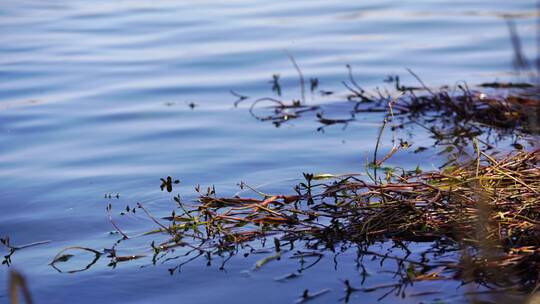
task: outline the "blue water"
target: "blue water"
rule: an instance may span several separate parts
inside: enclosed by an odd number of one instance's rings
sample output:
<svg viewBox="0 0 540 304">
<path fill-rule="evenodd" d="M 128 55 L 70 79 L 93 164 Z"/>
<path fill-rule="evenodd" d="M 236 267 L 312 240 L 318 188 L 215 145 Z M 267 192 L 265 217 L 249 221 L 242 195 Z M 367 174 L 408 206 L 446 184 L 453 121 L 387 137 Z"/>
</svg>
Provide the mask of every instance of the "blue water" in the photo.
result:
<svg viewBox="0 0 540 304">
<path fill-rule="evenodd" d="M 338 93 L 326 98 L 307 93 L 307 103 L 328 105 L 329 116 L 343 108 L 344 88 L 340 82 L 347 79 L 346 63 L 352 65 L 358 82 L 370 89 L 385 85 L 382 81 L 388 74 L 398 74 L 411 84 L 416 84 L 404 68 L 411 68 L 430 85 L 437 86 L 464 80 L 474 85 L 485 81 L 521 79 L 513 67 L 513 52 L 504 15 L 514 18 L 526 55 L 535 55 L 535 1 L 394 1 L 155 1 L 0 1 L 0 209 L 0 235 L 9 235 L 15 245 L 51 239 L 51 243 L 21 250 L 12 257 L 12 267 L 25 274 L 36 303 L 154 303 L 159 302 L 204 303 L 291 303 L 305 290 L 332 289 L 312 303 L 333 303 L 343 296 L 341 278 L 360 284 L 353 251 L 340 254 L 336 271 L 331 253 L 302 277 L 283 284 L 272 279 L 298 268 L 297 260 L 281 259 L 258 271 L 249 271 L 262 255 L 230 259 L 225 272 L 200 260 L 185 266 L 180 274 L 169 276 L 166 269 L 175 263 L 139 268 L 150 263 L 147 258 L 109 268 L 104 258 L 88 271 L 72 274 L 60 274 L 47 264 L 64 247 L 76 245 L 100 249 L 108 247 L 118 238 L 106 217 L 105 206 L 111 202 L 116 213 L 140 200 L 157 215 L 167 215 L 173 206 L 171 196 L 179 193 L 185 201 L 196 199 L 193 187 L 215 185 L 219 195 L 232 195 L 237 192 L 241 180 L 269 191 L 288 192 L 303 172 L 344 173 L 363 171 L 366 158 L 372 153 L 381 117 L 367 114 L 344 129 L 336 125 L 318 133 L 314 118 L 295 120 L 278 128 L 255 120 L 248 111 L 249 100 L 235 108 L 231 89 L 253 98 L 271 96 L 271 75 L 280 73 L 285 99 L 299 98 L 297 75 L 285 52 L 293 54 L 306 77 L 319 77 L 320 88 Z M 445 299 L 464 301 L 456 282 L 437 282 L 417 285 L 415 292 L 445 290 Z M 393 160 L 403 166 L 432 168 L 440 164 L 436 156 L 403 154 Z M 134 235 L 155 227 L 145 216 L 117 218 L 127 234 Z M 367 286 L 389 282 L 392 276 L 381 272 L 378 260 L 367 264 L 370 275 Z M 170 175 L 182 181 L 171 194 L 159 191 L 160 178 Z M 146 250 L 151 238 L 142 238 L 122 245 L 130 252 Z M 351 302 L 375 301 L 382 293 L 352 295 Z M 434 300 L 434 296 L 402 298 L 391 295 L 384 302 Z M 7 286 L 8 267 L 0 266 L 0 286 Z M 7 302 L 7 292 L 0 287 L 0 302 Z M 120 199 L 104 199 L 106 193 L 120 194 Z"/>
</svg>

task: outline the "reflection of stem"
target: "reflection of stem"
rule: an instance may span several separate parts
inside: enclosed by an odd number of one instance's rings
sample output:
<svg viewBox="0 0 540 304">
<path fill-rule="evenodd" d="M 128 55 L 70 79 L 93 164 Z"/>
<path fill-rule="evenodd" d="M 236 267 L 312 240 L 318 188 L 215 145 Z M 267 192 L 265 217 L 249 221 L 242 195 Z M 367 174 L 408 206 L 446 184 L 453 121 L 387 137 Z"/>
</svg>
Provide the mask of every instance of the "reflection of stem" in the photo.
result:
<svg viewBox="0 0 540 304">
<path fill-rule="evenodd" d="M 11 256 L 18 250 L 19 250 L 35 246 L 46 244 L 51 242 L 50 240 L 40 241 L 27 244 L 18 246 L 11 245 L 8 237 L 7 235 L 5 239 L 0 239 L 2 240 L 2 244 L 8 249 L 9 249 L 9 253 L 5 256 L 3 261 L 2 264 L 6 264 L 8 267 L 11 263 Z"/>
<path fill-rule="evenodd" d="M 305 84 L 303 75 L 293 56 L 287 50 L 286 52 L 291 61 L 299 76 L 299 79 L 301 91 L 301 97 L 302 103 L 304 106 L 305 102 Z"/>
<path fill-rule="evenodd" d="M 10 246 L 9 248 L 13 250 L 18 250 L 27 248 L 44 244 L 50 243 L 52 241 L 48 240 L 44 240 L 46 241 L 41 241 L 27 244 L 19 246 Z"/>
<path fill-rule="evenodd" d="M 204 251 L 200 251 L 198 254 L 192 257 L 186 261 L 185 261 L 174 267 L 169 269 L 169 273 L 172 275 L 175 271 L 180 269 L 182 266 L 191 262 L 201 256 L 205 253 Z"/>
<path fill-rule="evenodd" d="M 116 231 L 122 235 L 124 239 L 129 239 L 129 237 L 124 233 L 122 231 L 115 223 L 112 218 L 112 206 L 109 204 L 107 208 L 106 208 L 108 216 L 108 218 L 111 223 L 115 229 Z"/>
<path fill-rule="evenodd" d="M 77 246 L 72 246 L 63 249 L 54 257 L 52 261 L 49 265 L 59 272 L 64 273 L 60 268 L 56 267 L 55 263 L 59 262 L 61 257 L 62 257 L 62 253 L 63 253 L 69 250 L 79 250 L 91 252 L 95 254 L 95 257 L 85 268 L 67 271 L 66 273 L 73 273 L 85 271 L 95 264 L 99 259 L 101 257 L 102 253 L 96 250 L 90 248 Z"/>
</svg>

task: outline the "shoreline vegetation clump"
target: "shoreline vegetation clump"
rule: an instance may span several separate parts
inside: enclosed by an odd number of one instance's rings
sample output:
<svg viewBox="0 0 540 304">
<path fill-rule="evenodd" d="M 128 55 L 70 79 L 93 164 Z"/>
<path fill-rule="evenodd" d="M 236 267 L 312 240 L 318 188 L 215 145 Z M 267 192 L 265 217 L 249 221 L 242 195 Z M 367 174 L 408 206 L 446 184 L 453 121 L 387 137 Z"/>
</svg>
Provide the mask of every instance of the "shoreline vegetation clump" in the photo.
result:
<svg viewBox="0 0 540 304">
<path fill-rule="evenodd" d="M 321 124 L 319 132 L 332 125 L 347 125 L 356 121 L 358 116 L 376 112 L 383 119 L 374 149 L 372 161 L 367 162 L 364 173 L 339 175 L 303 173 L 305 181 L 295 184 L 289 193 L 267 194 L 242 182 L 241 189 L 251 191 L 253 195 L 218 196 L 213 186 L 203 190 L 198 185 L 196 202 L 185 203 L 178 194 L 174 199 L 176 206 L 168 216 L 157 217 L 141 203 L 127 207 L 119 215 L 140 211 L 156 225 L 156 229 L 134 236 L 125 233 L 114 219 L 112 203 L 107 206 L 107 216 L 119 239 L 109 248 L 101 250 L 79 246 L 64 247 L 52 260 L 50 266 L 62 273 L 75 273 L 88 270 L 104 257 L 110 259 L 109 266 L 150 257 L 153 264 L 177 264 L 169 268 L 171 276 L 185 265 L 201 258 L 211 265 L 214 259 L 221 259 L 221 270 L 236 255 L 269 254 L 256 263 L 252 270 L 258 270 L 268 263 L 286 257 L 300 261 L 300 269 L 275 280 L 286 282 L 319 263 L 326 253 L 338 254 L 348 250 L 356 250 L 356 263 L 363 285 L 368 273 L 363 263 L 365 257 L 396 261 L 392 282 L 377 286 L 360 287 L 344 281 L 346 303 L 352 293 L 383 290 L 382 299 L 391 293 L 404 297 L 406 288 L 420 281 L 452 280 L 466 285 L 474 283 L 477 291 L 463 291 L 462 296 L 502 292 L 520 297 L 536 294 L 540 287 L 540 160 L 538 141 L 540 133 L 540 88 L 528 83 L 483 83 L 476 91 L 464 83 L 438 89 L 429 88 L 413 71 L 408 71 L 421 85 L 417 87 L 402 85 L 398 76 L 392 76 L 385 80 L 393 89 L 364 90 L 354 78 L 352 68 L 348 66 L 348 81 L 343 83 L 346 89 L 345 104 L 350 105 L 349 116 L 333 120 L 324 115 L 321 105 L 307 105 L 304 78 L 293 57 L 289 56 L 299 76 L 302 99 L 286 101 L 268 96 L 252 101 L 248 111 L 259 121 L 269 121 L 277 126 L 310 114 Z M 384 165 L 395 153 L 412 147 L 406 140 L 397 137 L 402 130 L 410 134 L 417 126 L 433 139 L 432 148 L 441 148 L 449 160 L 437 169 L 423 172 L 420 167 L 412 170 Z M 140 237 L 155 237 L 145 253 L 124 254 L 119 244 Z M 0 240 L 9 251 L 2 264 L 10 266 L 13 253 L 24 248 L 49 243 L 44 241 L 21 246 L 12 245 L 8 236 Z M 381 158 L 383 135 L 387 128 L 392 132 L 392 146 Z M 78 255 L 91 256 L 89 263 L 76 266 L 70 270 L 70 261 Z M 171 193 L 177 181 L 170 177 L 161 180 L 161 189 Z M 327 292 L 326 290 L 312 292 L 304 291 L 298 302 L 304 302 Z M 12 272 L 12 292 L 20 285 L 25 289 L 24 282 Z M 279 75 L 273 75 L 272 90 L 280 97 Z M 231 90 L 238 99 L 234 106 L 251 98 Z M 312 93 L 319 87 L 319 80 L 311 78 L 309 86 Z M 381 252 L 371 247 L 382 244 L 393 249 Z M 434 150 L 418 146 L 414 153 Z M 321 91 L 322 96 L 337 95 L 333 92 Z M 427 294 L 445 293 L 435 290 Z"/>
<path fill-rule="evenodd" d="M 169 240 L 151 245 L 155 261 L 163 259 L 179 247 L 189 247 L 194 256 L 187 261 L 200 257 L 210 259 L 214 255 L 233 257 L 243 250 L 250 252 L 256 250 L 250 245 L 251 241 L 274 238 L 270 246 L 276 253 L 255 264 L 257 269 L 300 244 L 306 252 L 296 251 L 303 256 L 322 256 L 324 252 L 352 246 L 357 247 L 360 255 L 381 257 L 401 261 L 403 274 L 399 282 L 383 287 L 398 291 L 412 282 L 427 280 L 459 280 L 478 283 L 490 288 L 501 288 L 509 292 L 529 292 L 538 288 L 540 265 L 540 150 L 514 152 L 496 159 L 480 150 L 476 159 L 435 172 L 387 172 L 385 179 L 367 181 L 354 176 L 340 176 L 304 174 L 306 180 L 295 187 L 294 193 L 283 195 L 264 194 L 254 189 L 257 197 L 219 197 L 212 187 L 201 193 L 197 203 L 191 206 L 176 199 L 180 211 L 162 219 L 155 219 L 142 205 L 138 205 L 160 226 L 151 233 L 169 234 Z M 422 255 L 426 258 L 416 260 L 373 252 L 368 249 L 373 243 L 390 241 L 406 250 L 407 244 L 428 242 L 436 244 Z M 442 252 L 461 252 L 460 258 L 452 261 L 427 258 L 435 250 Z M 168 270 L 173 274 L 183 263 Z"/>
<path fill-rule="evenodd" d="M 540 104 L 536 87 L 522 84 L 497 83 L 483 85 L 500 89 L 517 88 L 518 92 L 512 91 L 490 94 L 470 90 L 465 84 L 456 86 L 455 93 L 445 88 L 435 93 L 418 78 L 422 88 L 403 87 L 397 77 L 392 78 L 400 95 L 369 94 L 358 85 L 350 72 L 349 101 L 353 103 L 352 117 L 363 112 L 379 112 L 385 114 L 372 161 L 366 167 L 366 175 L 304 174 L 305 181 L 296 185 L 290 194 L 266 194 L 241 182 L 241 188 L 253 191 L 254 196 L 219 197 L 213 186 L 203 190 L 196 188 L 199 198 L 195 203 L 184 203 L 179 196 L 174 197 L 177 206 L 170 216 L 157 218 L 140 203 L 125 210 L 133 213 L 140 210 L 158 226 L 144 235 L 160 235 L 160 241 L 153 241 L 149 249 L 153 263 L 171 263 L 180 258 L 186 260 L 168 269 L 171 274 L 179 271 L 182 266 L 200 258 L 211 262 L 214 257 L 222 257 L 222 269 L 230 258 L 239 254 L 248 255 L 261 249 L 254 242 L 258 241 L 273 254 L 256 263 L 254 270 L 287 254 L 302 261 L 302 271 L 318 263 L 326 251 L 333 252 L 356 248 L 359 262 L 365 255 L 397 261 L 396 281 L 386 285 L 360 288 L 345 282 L 347 297 L 354 292 L 388 289 L 385 294 L 405 295 L 405 288 L 415 282 L 429 280 L 453 280 L 481 285 L 488 291 L 512 293 L 520 295 L 538 291 L 540 283 L 540 148 L 529 149 L 514 140 L 511 149 L 495 150 L 496 142 L 505 136 L 535 138 L 538 134 Z M 427 172 L 382 166 L 384 162 L 407 144 L 397 144 L 380 160 L 377 155 L 383 131 L 389 124 L 393 132 L 411 124 L 420 125 L 431 133 L 435 141 L 434 146 L 450 146 L 458 149 L 457 157 L 437 170 Z M 110 266 L 144 257 L 144 255 L 118 255 L 117 245 L 130 238 L 113 220 L 110 204 L 107 208 L 109 220 L 122 238 L 110 248 L 102 251 L 81 247 L 72 247 L 62 250 L 50 263 L 54 267 L 69 260 L 73 249 L 96 254 L 92 263 L 80 271 L 88 269 L 104 254 L 111 259 Z M 274 103 L 271 109 L 277 115 L 264 120 L 285 122 L 284 115 L 294 109 L 295 117 L 318 108 L 306 106 L 304 101 L 294 101 L 290 106 L 279 100 L 264 99 L 255 101 L 250 108 L 251 113 L 260 102 L 269 100 Z M 369 246 L 387 242 L 404 252 L 406 256 L 372 251 Z M 409 244 L 427 243 L 432 245 L 416 258 L 409 257 Z M 336 122 L 323 121 L 322 114 L 317 116 L 322 124 L 346 123 L 351 120 Z M 437 258 L 450 252 L 452 259 Z M 303 261 L 310 258 L 315 260 L 306 266 Z M 304 300 L 312 297 L 306 290 Z"/>
<path fill-rule="evenodd" d="M 456 140 L 455 144 L 469 144 L 471 139 L 493 131 L 498 138 L 490 139 L 495 141 L 506 135 L 533 134 L 540 134 L 540 115 L 539 88 L 531 83 L 523 82 L 496 82 L 479 84 L 477 90 L 470 88 L 466 82 L 458 83 L 452 87 L 445 86 L 437 90 L 428 87 L 421 78 L 408 68 L 409 72 L 422 86 L 407 86 L 401 84 L 399 76 L 388 76 L 384 81 L 394 85 L 394 91 L 378 88 L 373 92 L 369 92 L 360 86 L 354 77 L 352 69 L 348 64 L 348 81 L 342 82 L 348 93 L 344 97 L 350 104 L 349 116 L 337 118 L 327 118 L 319 105 L 308 105 L 304 99 L 287 101 L 272 97 L 264 97 L 252 101 L 249 107 L 250 114 L 258 120 L 272 122 L 276 127 L 310 113 L 314 114 L 320 126 L 317 130 L 323 132 L 325 127 L 333 125 L 347 125 L 357 120 L 357 116 L 368 113 L 387 113 L 392 105 L 394 118 L 402 122 L 394 128 L 403 128 L 408 125 L 416 125 L 430 132 L 436 141 L 434 145 L 450 143 Z M 249 97 L 232 92 L 239 99 L 235 104 L 249 100 Z M 321 90 L 321 94 L 326 96 L 336 94 L 333 92 Z M 297 69 L 301 82 L 303 78 L 301 71 Z M 486 147 L 493 148 L 492 144 L 486 141 Z M 273 85 L 280 87 L 278 83 Z"/>
<path fill-rule="evenodd" d="M 448 167 L 439 172 L 414 173 L 408 172 L 390 172 L 384 182 L 368 182 L 353 176 L 332 177 L 328 175 L 320 176 L 305 174 L 306 181 L 297 185 L 293 195 L 272 195 L 259 193 L 262 198 L 219 197 L 212 191 L 200 196 L 197 210 L 193 213 L 189 212 L 169 218 L 172 224 L 168 229 L 183 231 L 187 227 L 195 225 L 204 227 L 203 236 L 216 241 L 216 247 L 225 250 L 263 236 L 280 235 L 280 241 L 291 242 L 303 241 L 309 249 L 331 249 L 343 242 L 368 245 L 378 241 L 395 240 L 402 242 L 429 242 L 442 241 L 459 249 L 465 245 L 478 250 L 489 249 L 489 259 L 479 251 L 471 259 L 475 266 L 486 267 L 487 272 L 478 272 L 474 278 L 512 286 L 523 282 L 523 287 L 534 288 L 539 267 L 530 268 L 539 262 L 540 244 L 540 212 L 538 199 L 540 192 L 540 149 L 532 152 L 512 153 L 496 160 L 484 152 L 479 152 L 479 158 L 459 166 Z M 465 267 L 459 263 L 435 263 L 439 266 L 461 273 L 454 273 L 455 278 L 461 278 L 464 273 L 471 270 L 469 265 Z M 513 275 L 506 275 L 499 278 L 490 277 L 490 267 Z M 426 264 L 426 269 L 437 268 Z M 331 182 L 319 182 L 328 178 Z"/>
</svg>

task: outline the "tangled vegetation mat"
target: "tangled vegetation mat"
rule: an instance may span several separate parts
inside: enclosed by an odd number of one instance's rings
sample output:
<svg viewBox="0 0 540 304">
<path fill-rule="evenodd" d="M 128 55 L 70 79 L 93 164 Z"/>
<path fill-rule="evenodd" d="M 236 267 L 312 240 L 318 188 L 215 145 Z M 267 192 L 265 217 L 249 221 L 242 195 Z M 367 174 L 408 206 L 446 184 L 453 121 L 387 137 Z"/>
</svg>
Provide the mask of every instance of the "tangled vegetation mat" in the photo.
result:
<svg viewBox="0 0 540 304">
<path fill-rule="evenodd" d="M 418 281 L 453 280 L 485 286 L 484 292 L 502 292 L 524 296 L 536 292 L 540 284 L 540 149 L 531 148 L 539 131 L 540 104 L 536 86 L 520 83 L 496 83 L 480 85 L 482 91 L 470 89 L 466 84 L 459 84 L 452 88 L 430 89 L 418 78 L 421 87 L 407 87 L 400 84 L 398 77 L 389 77 L 388 82 L 396 84 L 393 93 L 379 90 L 369 94 L 356 83 L 349 68 L 349 81 L 344 83 L 349 92 L 345 99 L 350 106 L 350 116 L 334 120 L 326 117 L 319 106 L 306 105 L 303 78 L 300 72 L 302 99 L 289 102 L 265 96 L 252 102 L 248 110 L 257 119 L 271 122 L 278 126 L 306 115 L 312 114 L 321 125 L 318 130 L 337 124 L 346 126 L 363 113 L 383 113 L 384 117 L 372 158 L 363 173 L 342 175 L 304 173 L 304 181 L 292 186 L 289 193 L 264 193 L 242 182 L 241 188 L 252 190 L 253 195 L 225 197 L 219 195 L 214 187 L 196 188 L 199 198 L 194 202 L 184 202 L 179 196 L 175 196 L 176 207 L 168 216 L 157 217 L 141 203 L 127 207 L 121 214 L 141 212 L 155 223 L 156 228 L 144 234 L 166 236 L 167 240 L 149 243 L 148 252 L 122 254 L 116 249 L 119 244 L 138 236 L 130 236 L 115 222 L 112 205 L 107 206 L 107 214 L 120 239 L 109 248 L 103 250 L 77 246 L 65 248 L 52 259 L 51 266 L 61 272 L 76 272 L 88 269 L 103 257 L 110 259 L 110 266 L 146 257 L 152 259 L 152 263 L 172 263 L 179 258 L 185 260 L 168 268 L 171 274 L 178 272 L 183 265 L 197 259 L 207 259 L 209 264 L 214 257 L 222 257 L 221 269 L 232 258 L 265 249 L 269 254 L 255 264 L 254 270 L 285 256 L 302 260 L 302 268 L 278 280 L 287 280 L 316 264 L 326 252 L 337 252 L 356 247 L 358 269 L 362 269 L 362 259 L 367 256 L 397 261 L 394 281 L 380 286 L 352 286 L 348 280 L 344 281 L 345 302 L 353 292 L 368 292 L 381 289 L 404 295 L 407 287 Z M 448 160 L 440 169 L 424 172 L 419 168 L 412 170 L 385 166 L 385 162 L 400 151 L 409 148 L 407 141 L 394 139 L 392 148 L 384 155 L 380 155 L 379 147 L 384 129 L 394 132 L 407 129 L 411 125 L 419 126 L 431 135 L 434 147 L 444 147 Z M 410 253 L 408 246 L 420 243 L 432 244 L 416 258 L 373 251 L 369 246 L 383 242 Z M 93 253 L 94 258 L 85 268 L 68 270 L 64 265 L 80 251 Z M 9 265 L 11 255 L 21 249 L 43 243 L 14 246 L 6 236 L 1 242 L 11 250 L 3 262 Z M 161 180 L 161 188 L 171 192 L 176 181 L 170 177 Z M 300 302 L 320 296 L 325 290 L 313 293 L 306 290 L 300 297 Z M 511 147 L 499 149 L 496 143 L 510 136 Z M 250 100 L 247 96 L 233 92 L 239 99 L 238 103 Z M 279 90 L 278 78 L 274 77 L 274 92 Z M 311 90 L 315 90 L 319 82 L 311 79 Z M 518 142 L 529 137 L 529 147 Z M 441 259 L 447 253 L 453 253 L 453 259 Z M 422 152 L 428 148 L 420 147 L 414 152 Z"/>
</svg>

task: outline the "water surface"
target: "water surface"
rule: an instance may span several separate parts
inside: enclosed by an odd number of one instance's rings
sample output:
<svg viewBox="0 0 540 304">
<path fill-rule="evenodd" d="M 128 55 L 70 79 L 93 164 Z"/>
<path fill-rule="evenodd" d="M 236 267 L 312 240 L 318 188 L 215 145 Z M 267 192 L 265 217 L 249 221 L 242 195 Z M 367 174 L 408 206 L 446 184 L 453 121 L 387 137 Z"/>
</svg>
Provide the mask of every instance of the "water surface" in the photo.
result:
<svg viewBox="0 0 540 304">
<path fill-rule="evenodd" d="M 111 269 L 103 259 L 88 271 L 70 275 L 58 273 L 47 264 L 63 247 L 75 245 L 106 249 L 118 238 L 106 217 L 105 206 L 111 202 L 115 211 L 140 201 L 160 216 L 172 210 L 172 194 L 180 194 L 186 201 L 196 198 L 193 187 L 215 185 L 220 195 L 234 195 L 241 180 L 274 192 L 288 192 L 304 171 L 340 173 L 363 170 L 367 155 L 371 156 L 381 116 L 366 115 L 343 131 L 338 125 L 317 133 L 314 119 L 296 120 L 279 128 L 256 121 L 248 113 L 246 103 L 235 109 L 231 89 L 253 98 L 271 95 L 271 74 L 280 74 L 285 99 L 299 98 L 298 78 L 284 50 L 293 54 L 306 77 L 319 77 L 321 88 L 338 93 L 325 99 L 316 94 L 307 94 L 308 103 L 326 103 L 331 115 L 342 108 L 343 81 L 347 78 L 346 64 L 352 64 L 358 82 L 370 90 L 385 84 L 381 81 L 389 74 L 400 74 L 407 82 L 415 81 L 404 69 L 411 68 L 432 86 L 465 81 L 475 84 L 487 81 L 517 79 L 505 15 L 516 20 L 525 53 L 535 55 L 535 4 L 531 1 L 234 1 L 69 1 L 4 1 L 0 10 L 0 146 L 0 235 L 9 235 L 16 245 L 51 239 L 52 243 L 20 251 L 12 257 L 14 267 L 25 274 L 37 303 L 94 303 L 98 302 L 141 303 L 173 301 L 187 303 L 264 303 L 293 302 L 305 289 L 316 290 L 329 287 L 332 291 L 312 303 L 331 303 L 343 296 L 341 278 L 359 282 L 354 253 L 348 251 L 337 257 L 337 267 L 331 253 L 302 277 L 284 284 L 272 279 L 298 268 L 298 261 L 284 259 L 256 272 L 249 271 L 260 256 L 232 259 L 223 272 L 216 264 L 207 268 L 204 260 L 185 265 L 181 273 L 169 277 L 166 265 L 143 267 L 151 262 L 143 259 Z M 441 164 L 437 156 L 409 154 L 394 159 L 403 166 L 432 168 Z M 154 226 L 147 218 L 137 216 L 117 219 L 128 234 L 139 234 Z M 417 290 L 448 290 L 447 298 L 462 301 L 456 282 L 422 284 Z M 388 282 L 392 275 L 381 273 L 378 260 L 367 264 L 371 274 L 368 285 Z M 159 178 L 170 175 L 182 181 L 171 194 L 159 191 Z M 142 238 L 124 245 L 132 250 L 145 250 L 151 240 Z M 382 294 L 353 295 L 351 302 L 374 301 Z M 6 286 L 8 267 L 1 266 L 0 286 Z M 403 299 L 407 302 L 430 301 L 433 297 Z M 120 194 L 120 198 L 104 199 L 106 193 Z M 0 301 L 6 301 L 6 291 L 0 288 Z M 392 296 L 383 300 L 390 303 L 398 299 Z"/>
</svg>

